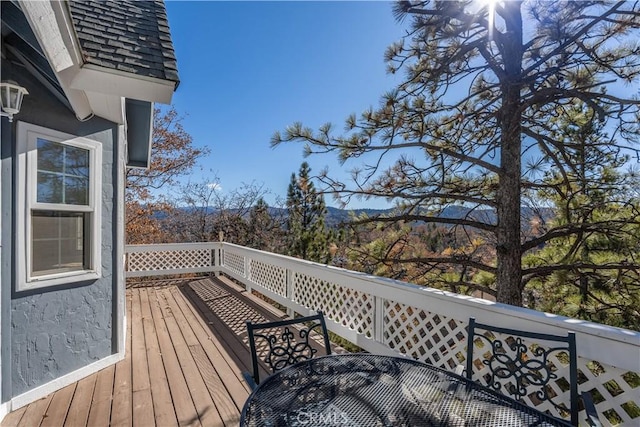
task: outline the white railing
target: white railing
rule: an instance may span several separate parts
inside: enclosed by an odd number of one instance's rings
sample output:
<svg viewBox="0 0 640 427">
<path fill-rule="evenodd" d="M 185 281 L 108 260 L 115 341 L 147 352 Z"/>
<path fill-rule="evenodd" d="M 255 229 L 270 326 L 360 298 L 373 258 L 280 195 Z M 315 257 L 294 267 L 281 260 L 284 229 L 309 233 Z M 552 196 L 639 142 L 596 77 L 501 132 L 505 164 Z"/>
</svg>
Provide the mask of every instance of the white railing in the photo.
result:
<svg viewBox="0 0 640 427">
<path fill-rule="evenodd" d="M 146 277 L 151 276 L 196 273 L 208 273 L 219 271 L 215 266 L 220 264 L 215 260 L 219 253 L 219 245 L 208 243 L 186 243 L 182 244 L 172 244 L 130 245 L 126 246 L 126 254 L 125 265 L 126 277 Z"/>
<path fill-rule="evenodd" d="M 474 317 L 480 322 L 543 333 L 563 335 L 570 329 L 577 334 L 580 391 L 592 391 L 596 401 L 596 406 L 604 425 L 613 425 L 608 421 L 618 419 L 621 425 L 637 425 L 640 418 L 632 418 L 640 401 L 640 333 L 484 300 L 337 268 L 226 243 L 199 243 L 195 244 L 147 245 L 127 246 L 127 277 L 210 272 L 223 273 L 243 283 L 247 290 L 259 292 L 295 312 L 306 315 L 322 309 L 328 319 L 328 327 L 334 332 L 370 352 L 389 354 L 404 354 L 425 362 L 450 369 L 463 363 L 466 357 L 466 327 L 469 317 Z M 568 377 L 565 361 L 555 359 L 558 377 Z M 562 382 L 551 383 L 555 393 L 569 397 Z M 530 405 L 542 410 L 556 411 L 542 404 L 537 406 L 530 400 Z"/>
</svg>

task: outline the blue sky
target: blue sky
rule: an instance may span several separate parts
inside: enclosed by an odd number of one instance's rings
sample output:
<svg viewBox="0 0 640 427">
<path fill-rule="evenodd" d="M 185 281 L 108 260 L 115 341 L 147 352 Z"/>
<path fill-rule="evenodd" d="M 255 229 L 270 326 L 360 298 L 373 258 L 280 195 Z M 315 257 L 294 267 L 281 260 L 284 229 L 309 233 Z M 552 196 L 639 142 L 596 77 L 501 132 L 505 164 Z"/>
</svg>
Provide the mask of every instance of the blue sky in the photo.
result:
<svg viewBox="0 0 640 427">
<path fill-rule="evenodd" d="M 253 181 L 272 191 L 265 199 L 273 205 L 277 196 L 285 197 L 291 174 L 297 171 L 304 160 L 302 143 L 285 144 L 273 149 L 269 145 L 272 134 L 299 120 L 314 129 L 329 121 L 341 129 L 347 116 L 377 104 L 380 95 L 393 87 L 397 79 L 386 74 L 383 55 L 387 46 L 401 38 L 404 32 L 402 25 L 396 22 L 391 13 L 391 2 L 275 2 L 167 1 L 166 6 L 177 58 L 181 82 L 172 103 L 183 117 L 183 127 L 193 136 L 195 146 L 208 146 L 211 152 L 191 178 L 197 182 L 218 177 L 222 191 L 229 191 Z M 312 156 L 306 159 L 315 173 L 328 166 L 332 176 L 347 179 L 347 171 L 356 164 L 339 165 L 334 155 Z M 387 207 L 385 201 L 353 203 L 350 207 Z M 326 197 L 327 204 L 333 205 L 331 198 Z"/>
</svg>

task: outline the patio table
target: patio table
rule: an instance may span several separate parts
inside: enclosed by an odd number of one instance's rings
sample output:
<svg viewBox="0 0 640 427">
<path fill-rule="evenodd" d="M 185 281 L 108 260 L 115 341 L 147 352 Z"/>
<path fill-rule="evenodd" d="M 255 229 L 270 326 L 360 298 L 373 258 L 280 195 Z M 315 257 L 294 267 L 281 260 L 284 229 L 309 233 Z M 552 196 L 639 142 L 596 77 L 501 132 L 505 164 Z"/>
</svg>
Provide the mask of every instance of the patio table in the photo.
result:
<svg viewBox="0 0 640 427">
<path fill-rule="evenodd" d="M 243 408 L 240 426 L 324 426 L 361 427 L 384 426 L 484 426 L 488 427 L 503 426 L 569 426 L 570 423 L 554 418 L 451 372 L 407 358 L 365 354 L 346 354 L 320 357 L 300 362 L 273 374 L 263 381 L 249 397 Z"/>
</svg>

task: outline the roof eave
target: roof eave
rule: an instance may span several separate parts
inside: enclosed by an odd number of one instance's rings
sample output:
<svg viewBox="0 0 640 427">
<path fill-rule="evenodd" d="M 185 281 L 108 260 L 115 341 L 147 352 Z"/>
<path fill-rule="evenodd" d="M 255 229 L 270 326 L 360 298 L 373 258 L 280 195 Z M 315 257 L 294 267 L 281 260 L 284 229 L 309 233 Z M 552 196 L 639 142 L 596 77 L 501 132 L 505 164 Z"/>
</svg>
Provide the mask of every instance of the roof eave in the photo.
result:
<svg viewBox="0 0 640 427">
<path fill-rule="evenodd" d="M 170 104 L 176 88 L 176 82 L 152 77 L 143 76 L 136 74 L 108 68 L 89 63 L 85 63 L 78 71 L 70 83 L 70 87 L 74 89 L 119 96 L 133 99 L 166 104 Z"/>
<path fill-rule="evenodd" d="M 91 117 L 93 112 L 86 95 L 69 87 L 67 77 L 73 73 L 73 68 L 78 69 L 82 64 L 82 57 L 69 14 L 62 2 L 34 1 L 20 2 L 20 7 L 32 30 L 63 91 L 78 119 L 85 120 Z"/>
<path fill-rule="evenodd" d="M 120 98 L 129 98 L 161 103 L 170 104 L 178 82 L 156 78 L 142 76 L 118 70 L 111 69 L 84 62 L 83 56 L 66 2 L 60 1 L 21 1 L 21 8 L 57 78 L 64 93 L 79 120 L 87 120 L 94 114 L 123 125 L 125 121 L 124 104 Z"/>
</svg>

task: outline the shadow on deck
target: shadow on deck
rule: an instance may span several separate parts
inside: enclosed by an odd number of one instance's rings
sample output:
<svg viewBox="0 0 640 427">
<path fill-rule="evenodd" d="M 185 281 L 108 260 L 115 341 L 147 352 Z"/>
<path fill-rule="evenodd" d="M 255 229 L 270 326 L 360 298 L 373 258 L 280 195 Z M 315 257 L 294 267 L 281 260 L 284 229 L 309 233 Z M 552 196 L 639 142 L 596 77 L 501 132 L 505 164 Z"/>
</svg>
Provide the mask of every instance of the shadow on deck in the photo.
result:
<svg viewBox="0 0 640 427">
<path fill-rule="evenodd" d="M 250 370 L 251 360 L 246 341 L 245 320 L 250 319 L 256 322 L 276 320 L 285 316 L 225 278 L 208 277 L 195 279 L 163 280 L 129 283 L 126 292 L 128 325 L 126 355 L 124 360 L 8 414 L 2 422 L 2 426 L 183 426 L 238 426 L 241 409 L 250 391 L 241 373 Z"/>
</svg>

